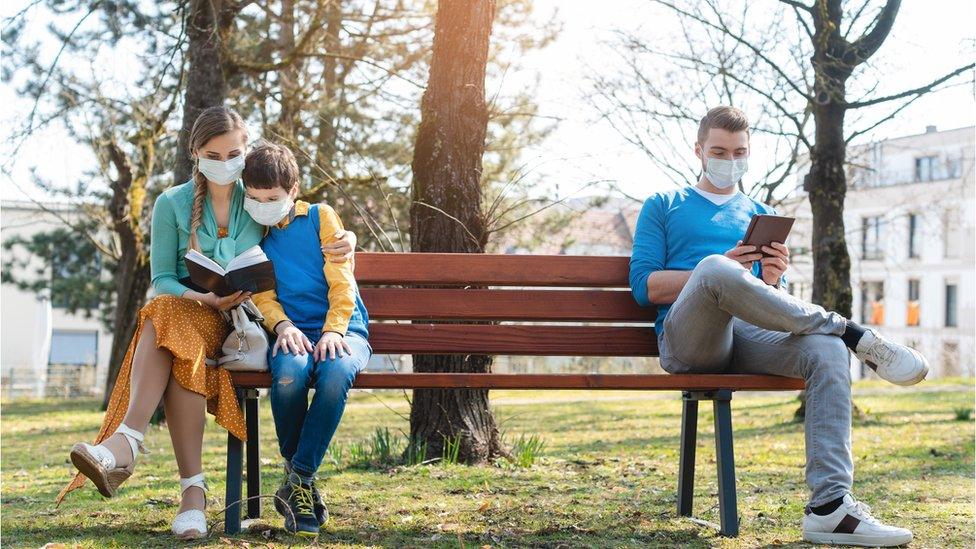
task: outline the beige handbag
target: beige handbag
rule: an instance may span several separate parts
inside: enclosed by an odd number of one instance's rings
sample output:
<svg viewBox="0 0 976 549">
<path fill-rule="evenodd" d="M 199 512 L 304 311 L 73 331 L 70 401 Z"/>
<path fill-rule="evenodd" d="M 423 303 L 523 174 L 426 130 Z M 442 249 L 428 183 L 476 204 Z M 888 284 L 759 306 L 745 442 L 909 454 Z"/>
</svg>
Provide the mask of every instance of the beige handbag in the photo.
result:
<svg viewBox="0 0 976 549">
<path fill-rule="evenodd" d="M 233 329 L 226 339 L 222 347 L 222 355 L 217 362 L 218 366 L 229 371 L 268 371 L 267 355 L 269 348 L 269 339 L 262 325 L 263 317 L 249 298 L 236 307 L 222 313 L 231 325 Z"/>
</svg>

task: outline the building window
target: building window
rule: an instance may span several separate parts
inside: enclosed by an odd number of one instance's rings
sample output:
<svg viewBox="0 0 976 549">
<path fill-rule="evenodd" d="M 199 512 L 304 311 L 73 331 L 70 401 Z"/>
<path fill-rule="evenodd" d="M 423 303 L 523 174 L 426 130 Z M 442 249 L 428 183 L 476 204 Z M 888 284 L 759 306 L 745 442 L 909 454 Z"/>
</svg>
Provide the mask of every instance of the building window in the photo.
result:
<svg viewBox="0 0 976 549">
<path fill-rule="evenodd" d="M 958 327 L 957 308 L 957 284 L 946 284 L 945 289 L 945 327 Z"/>
<path fill-rule="evenodd" d="M 907 309 L 906 326 L 920 326 L 920 305 L 919 301 L 920 291 L 920 281 L 917 279 L 908 280 L 908 296 Z"/>
<path fill-rule="evenodd" d="M 54 330 L 52 334 L 49 363 L 53 365 L 93 365 L 97 363 L 98 341 L 98 331 L 78 331 Z"/>
<path fill-rule="evenodd" d="M 882 256 L 880 244 L 881 240 L 881 216 L 875 216 L 873 217 L 866 217 L 862 219 L 862 259 L 880 259 Z"/>
<path fill-rule="evenodd" d="M 862 324 L 871 325 L 884 325 L 884 283 L 881 281 L 861 282 L 861 320 Z"/>
<path fill-rule="evenodd" d="M 926 156 L 924 157 L 915 158 L 915 181 L 920 182 L 931 181 L 936 179 L 937 156 Z"/>
<path fill-rule="evenodd" d="M 909 217 L 908 252 L 909 258 L 919 258 L 918 235 L 918 214 L 910 214 Z"/>
<path fill-rule="evenodd" d="M 945 211 L 943 219 L 943 234 L 944 258 L 955 258 L 960 256 L 964 229 L 961 225 L 960 218 L 961 217 L 955 209 L 949 209 Z"/>
<path fill-rule="evenodd" d="M 958 342 L 952 341 L 944 341 L 943 344 L 941 360 L 942 364 L 942 376 L 959 376 L 961 372 L 959 361 L 960 355 Z"/>
</svg>

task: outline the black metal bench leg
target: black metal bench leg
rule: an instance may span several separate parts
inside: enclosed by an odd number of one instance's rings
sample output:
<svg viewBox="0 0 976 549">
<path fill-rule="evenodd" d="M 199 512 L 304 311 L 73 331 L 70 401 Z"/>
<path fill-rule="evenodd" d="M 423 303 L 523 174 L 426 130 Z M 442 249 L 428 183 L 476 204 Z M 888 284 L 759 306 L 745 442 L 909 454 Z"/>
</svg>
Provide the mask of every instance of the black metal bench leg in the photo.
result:
<svg viewBox="0 0 976 549">
<path fill-rule="evenodd" d="M 697 432 L 698 402 L 690 392 L 683 392 L 683 405 L 681 429 L 677 504 L 679 516 L 692 516 Z"/>
<path fill-rule="evenodd" d="M 737 536 L 739 531 L 739 524 L 737 512 L 737 502 L 730 400 L 733 392 L 729 390 L 720 390 L 715 392 L 713 399 L 715 430 L 716 458 L 718 476 L 719 494 L 720 533 L 724 536 L 731 537 Z"/>
<path fill-rule="evenodd" d="M 225 512 L 224 529 L 226 534 L 238 534 L 241 530 L 240 504 L 242 485 L 242 442 L 228 431 L 227 456 L 227 465 L 225 501 L 226 508 Z M 242 396 L 241 391 L 238 391 L 238 399 L 240 403 Z"/>
<path fill-rule="evenodd" d="M 258 389 L 246 389 L 245 396 L 247 443 L 246 468 L 247 486 L 247 516 L 252 519 L 261 517 L 261 499 L 256 496 L 260 495 L 261 486 L 258 407 Z"/>
</svg>

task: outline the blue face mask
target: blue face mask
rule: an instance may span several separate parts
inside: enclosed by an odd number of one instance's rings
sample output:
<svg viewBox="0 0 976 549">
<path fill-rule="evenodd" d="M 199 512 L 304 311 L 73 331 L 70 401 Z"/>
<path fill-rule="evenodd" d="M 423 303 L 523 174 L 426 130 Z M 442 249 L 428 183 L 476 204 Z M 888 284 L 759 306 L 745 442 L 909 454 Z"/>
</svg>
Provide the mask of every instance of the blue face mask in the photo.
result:
<svg viewBox="0 0 976 549">
<path fill-rule="evenodd" d="M 731 160 L 709 157 L 707 159 L 705 173 L 711 183 L 717 188 L 722 189 L 726 189 L 738 183 L 748 170 L 748 162 L 746 157 Z"/>
</svg>

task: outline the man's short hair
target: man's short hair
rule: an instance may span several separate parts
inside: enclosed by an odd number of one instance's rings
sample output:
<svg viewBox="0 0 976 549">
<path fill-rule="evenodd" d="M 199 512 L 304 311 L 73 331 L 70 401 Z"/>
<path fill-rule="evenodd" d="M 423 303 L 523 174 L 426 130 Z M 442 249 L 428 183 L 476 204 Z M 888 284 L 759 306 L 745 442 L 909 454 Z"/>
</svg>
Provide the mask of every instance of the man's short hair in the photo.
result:
<svg viewBox="0 0 976 549">
<path fill-rule="evenodd" d="M 246 157 L 242 178 L 246 187 L 262 189 L 271 189 L 281 187 L 288 192 L 298 184 L 300 173 L 294 154 L 287 147 L 267 141 L 261 140 L 251 148 Z"/>
<path fill-rule="evenodd" d="M 705 116 L 701 119 L 698 131 L 698 143 L 703 144 L 708 136 L 709 130 L 714 128 L 726 130 L 730 132 L 737 132 L 744 131 L 749 132 L 749 124 L 748 119 L 744 112 L 734 107 L 728 106 L 718 106 L 709 110 Z"/>
</svg>

